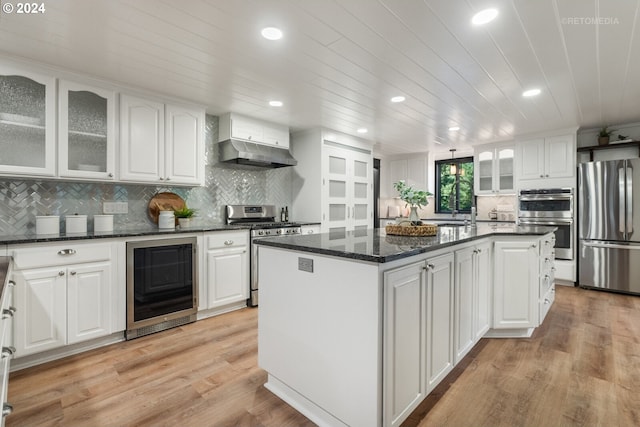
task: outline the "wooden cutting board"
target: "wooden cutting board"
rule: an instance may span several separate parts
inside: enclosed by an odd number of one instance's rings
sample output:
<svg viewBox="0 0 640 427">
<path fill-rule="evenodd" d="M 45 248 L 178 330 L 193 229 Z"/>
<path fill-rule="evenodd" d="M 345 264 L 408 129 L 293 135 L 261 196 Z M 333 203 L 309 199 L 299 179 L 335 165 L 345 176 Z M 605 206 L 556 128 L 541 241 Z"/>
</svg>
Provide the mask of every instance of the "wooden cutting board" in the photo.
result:
<svg viewBox="0 0 640 427">
<path fill-rule="evenodd" d="M 152 197 L 149 202 L 148 209 L 148 213 L 149 217 L 154 223 L 158 223 L 159 212 L 162 210 L 173 210 L 183 208 L 187 205 L 181 197 L 174 193 L 168 192 L 161 192 Z"/>
</svg>

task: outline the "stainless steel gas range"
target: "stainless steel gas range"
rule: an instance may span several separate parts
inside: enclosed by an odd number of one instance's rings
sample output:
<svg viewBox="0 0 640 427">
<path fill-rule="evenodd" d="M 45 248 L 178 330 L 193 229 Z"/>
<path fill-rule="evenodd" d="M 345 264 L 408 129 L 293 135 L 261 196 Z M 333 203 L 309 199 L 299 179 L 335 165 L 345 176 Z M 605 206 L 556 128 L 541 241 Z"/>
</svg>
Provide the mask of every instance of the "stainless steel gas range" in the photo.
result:
<svg viewBox="0 0 640 427">
<path fill-rule="evenodd" d="M 255 240 L 262 238 L 283 235 L 293 235 L 301 233 L 301 225 L 296 223 L 276 221 L 276 209 L 274 205 L 226 205 L 226 220 L 228 224 L 245 224 L 251 226 L 250 269 L 250 297 L 247 302 L 249 306 L 254 307 L 258 305 L 258 248 Z"/>
</svg>

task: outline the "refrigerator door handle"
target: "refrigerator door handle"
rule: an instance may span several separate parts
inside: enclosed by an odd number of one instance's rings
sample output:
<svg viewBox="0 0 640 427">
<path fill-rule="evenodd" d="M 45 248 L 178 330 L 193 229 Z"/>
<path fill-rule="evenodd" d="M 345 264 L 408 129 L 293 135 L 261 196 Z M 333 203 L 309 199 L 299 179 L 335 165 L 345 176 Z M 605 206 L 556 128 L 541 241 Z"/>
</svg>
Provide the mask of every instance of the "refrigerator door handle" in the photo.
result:
<svg viewBox="0 0 640 427">
<path fill-rule="evenodd" d="M 602 248 L 609 249 L 617 249 L 636 250 L 640 250 L 640 245 L 629 245 L 610 243 L 598 242 L 586 241 L 582 241 L 582 245 L 586 247 Z"/>
<path fill-rule="evenodd" d="M 625 170 L 622 168 L 618 168 L 618 192 L 619 190 L 618 198 L 619 202 L 618 215 L 619 217 L 618 222 L 619 232 L 624 233 L 626 232 L 625 215 Z"/>
<path fill-rule="evenodd" d="M 627 206 L 626 214 L 626 231 L 627 235 L 633 233 L 633 171 L 631 167 L 626 167 L 626 208 Z"/>
</svg>

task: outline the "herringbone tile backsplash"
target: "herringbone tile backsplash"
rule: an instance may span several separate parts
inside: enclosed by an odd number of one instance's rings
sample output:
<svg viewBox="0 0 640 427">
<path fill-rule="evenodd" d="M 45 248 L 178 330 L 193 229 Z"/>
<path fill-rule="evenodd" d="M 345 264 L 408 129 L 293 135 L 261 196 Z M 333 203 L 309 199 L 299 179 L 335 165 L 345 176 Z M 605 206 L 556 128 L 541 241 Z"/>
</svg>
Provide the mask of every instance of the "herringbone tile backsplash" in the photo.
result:
<svg viewBox="0 0 640 427">
<path fill-rule="evenodd" d="M 128 213 L 114 215 L 114 226 L 119 229 L 154 225 L 147 215 L 149 201 L 157 192 L 168 191 L 181 195 L 189 207 L 198 209 L 197 217 L 209 221 L 224 222 L 224 206 L 228 204 L 275 204 L 279 212 L 280 207 L 291 206 L 291 196 L 292 168 L 269 169 L 259 170 L 218 164 L 217 140 L 218 136 L 218 117 L 206 115 L 206 179 L 204 187 L 189 188 L 142 185 L 129 185 L 102 183 L 77 183 L 60 181 L 0 179 L 0 235 L 18 235 L 35 230 L 35 215 L 49 215 L 86 214 L 91 218 L 95 214 L 103 214 L 102 205 L 104 201 L 115 201 L 128 202 Z M 295 219 L 294 213 L 290 212 L 291 219 Z M 91 231 L 92 222 L 90 218 L 89 227 Z"/>
</svg>

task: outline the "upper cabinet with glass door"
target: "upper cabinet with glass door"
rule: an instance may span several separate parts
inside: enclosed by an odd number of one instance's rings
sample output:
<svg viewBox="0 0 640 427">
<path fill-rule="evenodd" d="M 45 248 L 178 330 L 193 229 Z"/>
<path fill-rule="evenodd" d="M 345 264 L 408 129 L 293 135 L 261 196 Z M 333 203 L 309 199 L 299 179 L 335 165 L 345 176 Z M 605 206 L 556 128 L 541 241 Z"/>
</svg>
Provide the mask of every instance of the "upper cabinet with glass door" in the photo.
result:
<svg viewBox="0 0 640 427">
<path fill-rule="evenodd" d="M 477 147 L 474 154 L 475 164 L 475 195 L 481 195 L 510 194 L 515 194 L 514 175 L 514 157 L 515 153 L 514 146 L 510 143 L 505 144 L 494 144 Z"/>
<path fill-rule="evenodd" d="M 59 173 L 60 177 L 106 180 L 115 180 L 115 92 L 103 89 L 61 80 L 59 84 L 59 121 L 58 125 L 59 141 Z"/>
<path fill-rule="evenodd" d="M 55 176 L 55 78 L 15 68 L 0 66 L 0 175 L 12 175 Z"/>
</svg>

